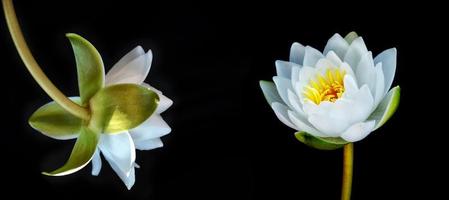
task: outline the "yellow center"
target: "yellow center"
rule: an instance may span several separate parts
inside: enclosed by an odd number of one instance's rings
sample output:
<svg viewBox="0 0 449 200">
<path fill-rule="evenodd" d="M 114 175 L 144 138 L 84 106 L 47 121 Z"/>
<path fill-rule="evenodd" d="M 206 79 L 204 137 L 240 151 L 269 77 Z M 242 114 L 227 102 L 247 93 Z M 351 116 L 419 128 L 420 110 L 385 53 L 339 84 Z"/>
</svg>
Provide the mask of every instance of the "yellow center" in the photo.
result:
<svg viewBox="0 0 449 200">
<path fill-rule="evenodd" d="M 345 70 L 335 69 L 328 69 L 324 75 L 318 73 L 315 78 L 310 80 L 308 85 L 305 86 L 303 93 L 305 97 L 313 102 L 318 105 L 323 101 L 327 101 L 334 102 L 341 97 L 345 90 L 344 85 L 343 78 L 345 74 Z"/>
</svg>

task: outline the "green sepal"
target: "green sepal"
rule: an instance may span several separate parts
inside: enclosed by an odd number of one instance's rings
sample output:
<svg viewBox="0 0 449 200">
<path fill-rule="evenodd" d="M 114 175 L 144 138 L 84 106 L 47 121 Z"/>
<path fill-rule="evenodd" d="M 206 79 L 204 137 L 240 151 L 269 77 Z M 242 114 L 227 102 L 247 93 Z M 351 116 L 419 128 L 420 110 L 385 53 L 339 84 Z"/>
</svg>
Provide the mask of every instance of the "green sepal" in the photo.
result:
<svg viewBox="0 0 449 200">
<path fill-rule="evenodd" d="M 343 38 L 349 43 L 347 44 L 351 44 L 357 37 L 359 37 L 357 33 L 353 31 L 349 33 Z"/>
<path fill-rule="evenodd" d="M 55 102 L 50 102 L 41 107 L 34 112 L 29 119 L 30 126 L 45 135 L 52 138 L 63 140 L 76 138 L 78 135 L 82 124 L 82 120 L 68 112 L 58 104 Z M 76 103 L 80 103 L 79 97 L 74 97 L 69 98 Z"/>
<path fill-rule="evenodd" d="M 374 111 L 368 119 L 369 120 L 374 120 L 376 121 L 376 125 L 374 129 L 375 130 L 379 128 L 383 125 L 390 119 L 397 109 L 399 105 L 400 99 L 400 87 L 396 86 L 389 91 L 384 98 L 379 104 L 375 111 Z"/>
<path fill-rule="evenodd" d="M 330 138 L 316 137 L 305 132 L 296 132 L 295 135 L 296 139 L 307 145 L 307 146 L 321 150 L 334 150 L 342 147 L 349 142 L 346 141 L 341 138 Z"/>
<path fill-rule="evenodd" d="M 80 170 L 89 163 L 93 156 L 96 150 L 100 137 L 100 133 L 93 130 L 87 127 L 81 126 L 80 132 L 70 156 L 68 160 L 62 167 L 51 172 L 42 172 L 42 174 L 50 176 L 61 176 L 70 174 Z"/>
<path fill-rule="evenodd" d="M 91 97 L 104 86 L 104 79 L 105 75 L 103 63 L 102 59 L 99 53 L 96 49 L 90 42 L 78 35 L 73 33 L 69 33 L 65 35 L 70 41 L 76 60 L 78 79 L 79 90 L 82 104 L 84 106 L 86 105 Z"/>
<path fill-rule="evenodd" d="M 159 102 L 159 97 L 156 93 L 145 87 L 134 84 L 117 84 L 102 89 L 94 96 L 90 99 L 91 117 L 90 125 L 96 128 L 103 133 L 117 133 L 121 131 L 131 129 L 136 127 L 149 118 L 156 109 Z"/>
</svg>

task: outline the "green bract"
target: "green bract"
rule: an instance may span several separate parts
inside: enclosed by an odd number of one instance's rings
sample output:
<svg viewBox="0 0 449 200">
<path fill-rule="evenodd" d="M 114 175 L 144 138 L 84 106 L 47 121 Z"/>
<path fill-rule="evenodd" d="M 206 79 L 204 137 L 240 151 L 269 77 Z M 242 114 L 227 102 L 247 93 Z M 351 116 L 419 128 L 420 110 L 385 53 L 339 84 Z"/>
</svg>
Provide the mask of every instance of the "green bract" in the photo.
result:
<svg viewBox="0 0 449 200">
<path fill-rule="evenodd" d="M 42 174 L 53 176 L 60 176 L 73 173 L 84 167 L 91 159 L 97 147 L 101 133 L 115 133 L 133 128 L 139 125 L 151 116 L 157 107 L 159 100 L 159 96 L 154 92 L 145 87 L 135 84 L 120 84 L 104 87 L 104 82 L 105 76 L 103 63 L 100 55 L 93 45 L 79 35 L 71 33 L 67 34 L 72 46 L 76 60 L 80 97 L 73 97 L 71 100 L 90 110 L 90 120 L 84 120 L 80 119 L 66 111 L 61 106 L 54 102 L 49 103 L 43 106 L 33 113 L 29 120 L 29 124 L 35 129 L 47 136 L 57 139 L 70 139 L 77 138 L 77 141 L 67 162 L 60 168 L 51 172 L 45 172 Z"/>
<path fill-rule="evenodd" d="M 99 142 L 100 134 L 99 132 L 96 132 L 84 126 L 81 129 L 80 133 L 74 147 L 68 160 L 62 167 L 58 169 L 51 172 L 43 172 L 43 174 L 53 176 L 60 176 L 70 174 L 77 171 L 85 166 L 92 159 L 93 155 L 96 150 L 98 142 Z"/>
<path fill-rule="evenodd" d="M 154 92 L 144 87 L 133 84 L 117 84 L 100 90 L 90 101 L 91 113 L 91 124 L 95 127 L 99 128 L 102 133 L 114 133 L 136 127 L 148 118 L 156 109 L 159 99 L 158 95 Z"/>
<path fill-rule="evenodd" d="M 70 34 L 66 34 L 70 41 L 75 55 L 77 68 L 79 89 L 81 100 L 82 105 L 85 106 L 93 95 L 103 87 L 104 83 L 104 68 L 102 60 L 100 55 L 93 45 L 89 42 L 80 36 L 72 33 L 68 33 Z"/>
<path fill-rule="evenodd" d="M 317 149 L 324 150 L 332 150 L 340 148 L 347 144 L 348 142 L 340 138 L 330 138 L 316 137 L 309 134 L 305 132 L 296 132 L 295 135 L 296 138 L 308 146 L 313 147 Z"/>
<path fill-rule="evenodd" d="M 375 129 L 379 128 L 387 122 L 395 112 L 399 104 L 400 98 L 400 88 L 401 87 L 397 86 L 390 90 L 384 98 L 380 103 L 377 108 L 371 115 L 368 119 L 380 119 L 377 123 Z"/>
<path fill-rule="evenodd" d="M 348 44 L 350 44 L 358 37 L 359 37 L 357 33 L 353 31 L 353 32 L 348 33 L 344 38 L 344 40 L 346 40 Z"/>
<path fill-rule="evenodd" d="M 57 139 L 71 139 L 76 138 L 79 133 L 82 124 L 82 120 L 73 115 L 65 110 L 58 104 L 54 102 L 51 102 L 41 107 L 33 113 L 29 120 L 29 124 L 35 129 L 39 131 L 43 134 L 50 137 Z M 70 99 L 77 103 L 81 103 L 79 98 L 72 98 Z"/>
</svg>

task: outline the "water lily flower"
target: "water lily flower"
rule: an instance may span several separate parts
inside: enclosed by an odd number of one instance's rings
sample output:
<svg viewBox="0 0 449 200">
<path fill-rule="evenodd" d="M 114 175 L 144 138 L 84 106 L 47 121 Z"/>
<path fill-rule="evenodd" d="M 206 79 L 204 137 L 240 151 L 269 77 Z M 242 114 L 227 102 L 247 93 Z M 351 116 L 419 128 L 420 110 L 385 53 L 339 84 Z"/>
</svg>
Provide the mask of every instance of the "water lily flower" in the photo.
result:
<svg viewBox="0 0 449 200">
<path fill-rule="evenodd" d="M 101 169 L 101 164 L 100 151 L 114 170 L 129 189 L 132 187 L 135 181 L 135 169 L 138 165 L 135 164 L 135 149 L 144 150 L 150 150 L 164 146 L 160 138 L 161 137 L 171 132 L 171 129 L 163 119 L 160 114 L 170 107 L 173 102 L 158 90 L 148 84 L 143 82 L 146 78 L 150 70 L 152 59 L 152 54 L 151 50 L 145 53 L 142 47 L 138 46 L 122 58 L 112 68 L 106 75 L 105 80 L 105 85 L 108 86 L 124 83 L 130 83 L 144 86 L 156 92 L 160 99 L 159 103 L 154 114 L 137 127 L 117 134 L 102 134 L 98 145 L 98 149 L 95 153 L 92 162 L 92 175 L 98 175 Z"/>
<path fill-rule="evenodd" d="M 391 89 L 396 69 L 396 48 L 387 49 L 373 58 L 372 52 L 368 50 L 363 39 L 353 31 L 344 37 L 336 34 L 330 38 L 322 52 L 310 46 L 304 46 L 299 43 L 293 43 L 291 48 L 289 61 L 275 61 L 277 76 L 272 77 L 274 82 L 260 81 L 260 86 L 266 99 L 272 108 L 279 120 L 289 127 L 296 130 L 295 136 L 298 140 L 311 147 L 323 150 L 332 150 L 344 147 L 343 152 L 342 200 L 350 200 L 351 195 L 353 164 L 353 142 L 360 141 L 370 133 L 383 125 L 395 112 L 399 103 L 400 91 L 399 85 Z"/>
<path fill-rule="evenodd" d="M 136 155 L 136 149 L 143 150 L 149 150 L 164 146 L 160 138 L 172 130 L 163 119 L 160 114 L 170 107 L 173 102 L 160 91 L 144 82 L 150 70 L 152 59 L 152 54 L 151 50 L 146 53 L 139 45 L 122 58 L 113 67 L 105 76 L 101 58 L 98 52 L 88 41 L 76 34 L 68 34 L 76 57 L 80 90 L 81 97 L 70 98 L 82 106 L 90 109 L 90 118 L 83 120 L 69 113 L 56 103 L 52 102 L 41 107 L 31 116 L 29 121 L 31 126 L 45 135 L 59 140 L 77 139 L 72 155 L 63 167 L 52 172 L 44 172 L 45 175 L 58 176 L 70 174 L 84 168 L 92 159 L 92 175 L 98 175 L 102 166 L 101 153 L 113 169 L 129 189 L 133 186 L 135 181 Z"/>
<path fill-rule="evenodd" d="M 279 60 L 275 62 L 277 75 L 273 77 L 273 82 L 261 81 L 260 86 L 266 99 L 280 121 L 289 127 L 296 130 L 296 136 L 298 140 L 318 149 L 333 149 L 338 148 L 349 142 L 355 142 L 363 139 L 370 133 L 380 127 L 390 118 L 397 108 L 399 100 L 399 86 L 390 89 L 393 82 L 396 69 L 396 49 L 392 48 L 384 51 L 375 57 L 367 48 L 363 39 L 353 31 L 344 38 L 338 34 L 331 37 L 322 52 L 310 46 L 304 46 L 299 43 L 293 43 L 291 48 L 289 61 L 283 61 Z"/>
<path fill-rule="evenodd" d="M 172 130 L 159 115 L 172 105 L 172 101 L 156 89 L 144 82 L 150 70 L 152 59 L 152 51 L 145 53 L 142 47 L 138 46 L 122 58 L 105 76 L 103 62 L 99 53 L 91 43 L 77 34 L 70 33 L 66 35 L 70 41 L 75 56 L 77 69 L 79 92 L 79 97 L 68 98 L 49 80 L 34 58 L 25 40 L 15 13 L 12 0 L 2 0 L 6 21 L 14 43 L 18 52 L 26 67 L 32 76 L 41 87 L 54 101 L 41 107 L 33 113 L 29 120 L 29 124 L 35 129 L 49 137 L 62 140 L 77 138 L 69 158 L 63 166 L 50 172 L 43 172 L 44 175 L 55 176 L 61 176 L 73 173 L 83 168 L 92 160 L 92 174 L 97 176 L 100 171 L 102 163 L 100 154 L 102 153 L 113 169 L 129 189 L 134 185 L 135 179 L 136 156 L 135 149 L 148 150 L 164 146 L 160 138 Z"/>
</svg>

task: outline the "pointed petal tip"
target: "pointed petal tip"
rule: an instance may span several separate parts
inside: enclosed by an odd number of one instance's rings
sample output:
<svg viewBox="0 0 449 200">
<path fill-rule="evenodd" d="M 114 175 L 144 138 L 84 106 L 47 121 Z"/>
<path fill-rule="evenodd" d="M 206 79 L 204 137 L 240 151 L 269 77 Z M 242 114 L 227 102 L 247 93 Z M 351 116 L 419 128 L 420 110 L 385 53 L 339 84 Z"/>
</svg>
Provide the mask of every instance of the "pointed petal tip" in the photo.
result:
<svg viewBox="0 0 449 200">
<path fill-rule="evenodd" d="M 271 83 L 271 81 L 265 80 L 259 80 L 259 85 L 262 85 L 267 83 Z"/>
<path fill-rule="evenodd" d="M 291 48 L 296 47 L 302 47 L 304 46 L 300 43 L 298 42 L 293 42 L 291 46 Z"/>
<path fill-rule="evenodd" d="M 268 84 L 273 84 L 273 82 L 271 81 L 263 80 L 259 80 L 259 85 L 262 90 L 264 90 L 264 88 L 266 88 Z"/>
<path fill-rule="evenodd" d="M 355 38 L 359 37 L 359 36 L 356 31 L 352 31 L 348 33 L 345 37 L 350 37 Z"/>
<path fill-rule="evenodd" d="M 395 47 L 391 47 L 393 48 L 389 48 L 385 50 L 382 52 L 380 53 L 387 52 L 390 54 L 392 54 L 396 56 L 397 52 L 397 48 Z"/>
<path fill-rule="evenodd" d="M 332 37 L 339 37 L 343 38 L 339 33 L 335 33 Z"/>
<path fill-rule="evenodd" d="M 67 33 L 64 35 L 68 38 L 81 37 L 81 36 L 75 33 Z"/>
<path fill-rule="evenodd" d="M 55 176 L 51 174 L 52 173 L 46 172 L 41 172 L 42 175 L 49 176 Z"/>
<path fill-rule="evenodd" d="M 153 53 L 151 49 L 149 49 L 146 54 L 149 58 L 152 58 L 153 57 Z"/>
<path fill-rule="evenodd" d="M 134 184 L 134 182 L 129 182 L 131 183 L 127 183 L 125 184 L 128 190 L 131 190 Z"/>
</svg>

